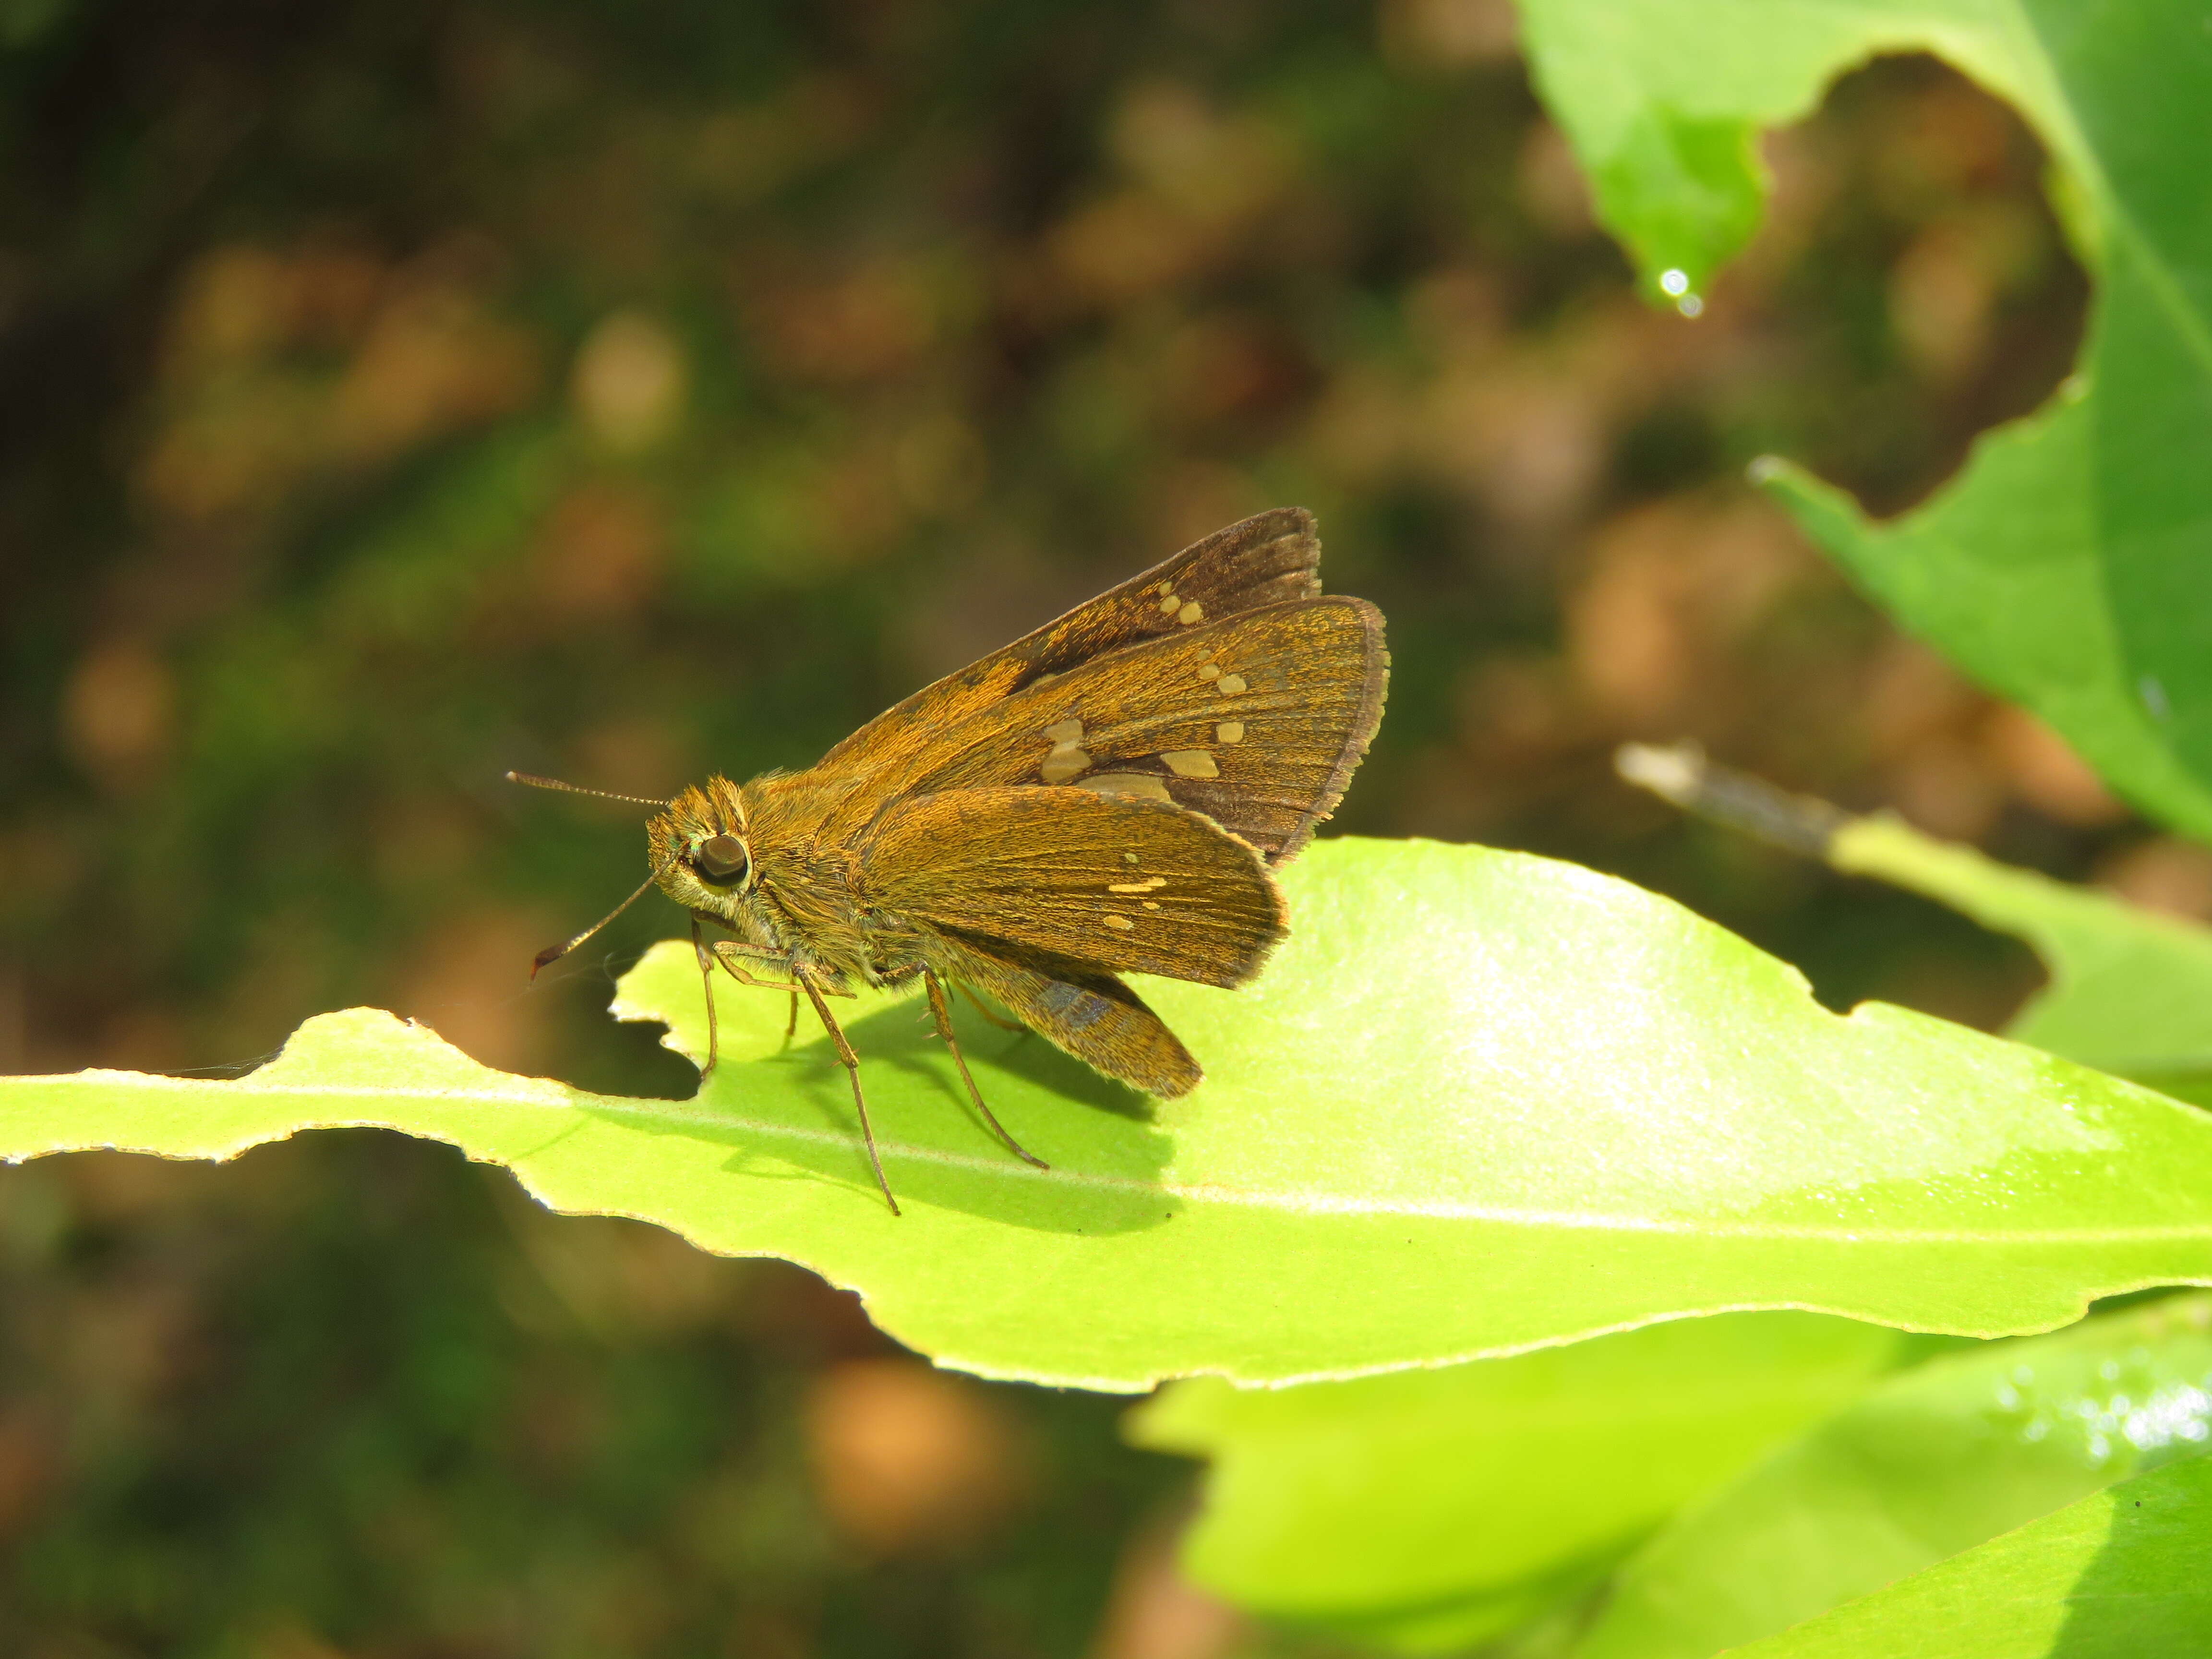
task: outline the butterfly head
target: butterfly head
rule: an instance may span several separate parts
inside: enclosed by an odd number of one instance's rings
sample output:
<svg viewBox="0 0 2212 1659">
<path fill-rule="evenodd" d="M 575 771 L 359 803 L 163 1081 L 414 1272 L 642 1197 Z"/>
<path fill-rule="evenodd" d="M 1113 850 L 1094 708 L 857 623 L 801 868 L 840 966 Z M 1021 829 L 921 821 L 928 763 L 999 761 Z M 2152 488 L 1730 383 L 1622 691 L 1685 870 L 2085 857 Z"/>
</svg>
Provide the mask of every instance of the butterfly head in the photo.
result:
<svg viewBox="0 0 2212 1659">
<path fill-rule="evenodd" d="M 686 789 L 647 824 L 648 844 L 656 884 L 672 898 L 692 911 L 732 919 L 755 885 L 756 873 L 744 806 L 738 787 L 718 776 L 702 787 Z"/>
</svg>

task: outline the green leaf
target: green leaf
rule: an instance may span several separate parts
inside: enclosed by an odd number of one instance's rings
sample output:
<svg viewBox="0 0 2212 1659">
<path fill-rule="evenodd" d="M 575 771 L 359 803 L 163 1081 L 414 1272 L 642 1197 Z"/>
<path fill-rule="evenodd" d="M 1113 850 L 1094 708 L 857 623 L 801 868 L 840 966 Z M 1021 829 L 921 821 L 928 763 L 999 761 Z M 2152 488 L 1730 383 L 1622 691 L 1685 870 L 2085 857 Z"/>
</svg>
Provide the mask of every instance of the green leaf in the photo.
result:
<svg viewBox="0 0 2212 1659">
<path fill-rule="evenodd" d="M 1212 1378 L 1176 1384 L 1129 1417 L 1127 1431 L 1140 1445 L 1211 1458 L 1203 1510 L 1185 1546 L 1184 1568 L 1200 1583 L 1255 1613 L 1322 1624 L 1412 1652 L 1461 1648 L 1512 1629 L 1549 1605 L 1594 1583 L 1626 1550 L 1687 1500 L 1736 1475 L 1761 1453 L 1850 1402 L 1915 1343 L 1893 1330 L 1813 1315 L 1775 1312 L 1674 1322 L 1496 1361 L 1282 1389 L 1239 1389 Z"/>
<path fill-rule="evenodd" d="M 2187 768 L 2144 704 L 2108 601 L 2090 455 L 2098 412 L 2077 386 L 2043 414 L 1984 436 L 1964 476 L 1919 510 L 1883 524 L 1869 521 L 1847 495 L 1783 462 L 1763 463 L 1758 473 L 1804 527 L 1887 611 L 1988 690 L 2032 709 L 2067 738 L 2115 789 L 2150 814 L 2200 837 L 2212 838 L 2212 794 Z"/>
<path fill-rule="evenodd" d="M 1892 613 L 1993 690 L 2034 709 L 2071 741 L 2122 794 L 2182 829 L 2212 839 L 2212 470 L 2201 463 L 2212 434 L 2212 198 L 2201 188 L 2204 109 L 2212 106 L 2212 69 L 2197 6 L 2178 0 L 2089 5 L 2063 0 L 1522 0 L 1537 84 L 1592 175 L 1601 214 L 1633 252 L 1648 288 L 1683 302 L 1751 233 L 1766 188 L 1750 146 L 1756 131 L 1804 115 L 1827 79 L 1879 51 L 1929 50 L 2014 105 L 2051 149 L 2076 240 L 2101 277 L 2081 374 L 2048 411 L 1985 438 L 1961 477 L 1921 509 L 1884 525 L 1869 521 L 1847 496 L 1778 464 L 1765 475 L 1800 520 Z"/>
<path fill-rule="evenodd" d="M 1676 301 L 1703 288 L 1714 270 L 1747 243 L 1758 224 L 1771 184 L 1754 149 L 1758 131 L 1809 115 L 1831 78 L 1882 52 L 1932 51 L 2025 111 L 2064 161 L 2086 173 L 2090 164 L 2045 42 L 2017 0 L 1521 0 L 1523 40 L 1540 94 L 1591 175 L 1600 216 L 1629 248 L 1650 290 Z M 1686 289 L 1661 284 L 1668 270 L 1681 272 Z"/>
<path fill-rule="evenodd" d="M 2113 896 L 1999 863 L 1971 848 L 1924 836 L 1889 814 L 1853 817 L 1826 802 L 1786 793 L 1759 778 L 1713 764 L 1694 744 L 1666 748 L 1630 743 L 1615 757 L 1621 775 L 1692 812 L 1796 851 L 1820 856 L 1839 872 L 1882 879 L 1927 896 L 2034 948 L 2050 973 L 2049 983 L 2028 1001 L 2007 1030 L 2009 1037 L 2200 1103 L 2212 1103 L 2212 929 L 2138 907 Z"/>
<path fill-rule="evenodd" d="M 872 1192 L 842 1073 L 813 1033 L 785 1049 L 781 994 L 722 993 L 726 1062 L 691 1102 L 607 1098 L 482 1068 L 424 1031 L 364 1011 L 311 1022 L 270 1067 L 231 1084 L 106 1074 L 0 1079 L 0 1156 L 112 1146 L 185 1157 L 221 1157 L 308 1126 L 373 1123 L 445 1139 L 510 1168 L 553 1207 L 659 1221 L 714 1251 L 786 1256 L 861 1291 L 885 1330 L 945 1363 L 988 1374 L 1121 1389 L 1201 1371 L 1258 1382 L 1323 1378 L 1492 1355 L 1698 1312 L 1792 1307 L 1925 1329 L 1986 1334 L 2045 1328 L 2078 1316 L 2088 1298 L 2146 1284 L 2212 1279 L 2212 1120 L 2136 1085 L 1936 1019 L 1875 1004 L 1839 1018 L 1819 1007 L 1796 971 L 1669 902 L 1586 870 L 1526 855 L 1432 843 L 1339 841 L 1318 845 L 1285 874 L 1295 931 L 1257 984 L 1234 993 L 1153 981 L 1145 990 L 1211 1073 L 1184 1100 L 1149 1105 L 1033 1037 L 963 1025 L 980 1085 L 1013 1133 L 1055 1166 L 1047 1174 L 1015 1164 L 975 1120 L 916 1004 L 866 1000 L 848 1010 L 902 1220 Z M 703 1047 L 701 988 L 686 946 L 667 945 L 623 981 L 621 1012 L 671 1022 L 687 1052 Z"/>
<path fill-rule="evenodd" d="M 2212 1607 L 2212 1459 L 2197 1458 L 2120 1483 L 1985 1544 L 1775 1637 L 1735 1650 L 1741 1659 L 1860 1659 L 1890 1654 L 1942 1654 L 1948 1659 L 2180 1659 L 2205 1651 Z"/>
<path fill-rule="evenodd" d="M 2212 110 L 2212 64 L 2203 6 L 2176 0 L 2085 6 L 2077 0 L 2033 0 L 2031 12 L 2049 50 L 2073 115 L 2097 161 L 2104 218 L 2104 289 L 2088 359 L 2098 387 L 2088 489 L 2124 660 L 2123 676 L 2160 725 L 2165 738 L 2200 783 L 2212 780 L 2212 479 L 2203 459 L 2212 438 L 2212 195 L 2203 187 L 2208 108 Z"/>
<path fill-rule="evenodd" d="M 1999 863 L 1967 847 L 1927 837 L 1892 817 L 1852 819 L 1830 842 L 1828 860 L 1838 870 L 1878 878 L 1922 893 L 2032 945 L 2050 970 L 2050 983 L 2023 1008 L 2007 1031 L 2015 1040 L 2172 1091 L 2212 1079 L 2212 929 L 2142 908 L 2118 897 Z"/>
<path fill-rule="evenodd" d="M 2100 1317 L 2061 1334 L 1945 1358 L 1900 1375 L 1666 1528 L 1620 1572 L 1604 1612 L 1577 1651 L 1577 1659 L 1696 1659 L 1762 1638 L 1891 1584 L 2138 1472 L 2212 1450 L 2212 1298 L 2192 1294 Z M 1953 1652 L 1938 1641 L 1813 1652 Z M 2069 1578 L 2046 1580 L 2040 1594 L 2057 1607 Z"/>
</svg>

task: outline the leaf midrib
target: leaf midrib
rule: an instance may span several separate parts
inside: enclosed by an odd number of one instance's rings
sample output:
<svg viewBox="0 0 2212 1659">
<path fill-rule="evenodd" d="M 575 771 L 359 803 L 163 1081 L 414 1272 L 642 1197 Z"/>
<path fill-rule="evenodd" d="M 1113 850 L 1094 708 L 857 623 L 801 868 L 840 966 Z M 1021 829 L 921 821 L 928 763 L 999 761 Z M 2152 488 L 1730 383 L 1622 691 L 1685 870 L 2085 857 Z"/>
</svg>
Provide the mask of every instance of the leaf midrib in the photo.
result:
<svg viewBox="0 0 2212 1659">
<path fill-rule="evenodd" d="M 1059 1167 L 1042 1170 L 1007 1160 L 919 1146 L 878 1135 L 876 1143 L 885 1162 L 928 1164 L 992 1178 L 1292 1214 L 1449 1220 L 1584 1232 L 1627 1232 L 1698 1237 L 1850 1243 L 2057 1244 L 2138 1243 L 2212 1238 L 2212 1223 L 2127 1227 L 1976 1230 L 1689 1219 L 1442 1200 L 1367 1198 L 1334 1194 L 1234 1188 L 1213 1182 L 1154 1182 Z M 737 1130 L 759 1137 L 860 1151 L 857 1136 L 702 1109 L 683 1110 L 695 1102 L 596 1096 L 550 1083 L 545 1091 L 466 1087 L 412 1089 L 349 1084 L 218 1084 L 143 1074 L 88 1072 L 14 1080 L 40 1085 L 117 1086 L 192 1092 L 217 1088 L 227 1097 L 307 1100 L 333 1098 L 520 1106 L 646 1119 L 682 1129 Z M 422 1131 L 386 1118 L 295 1123 L 293 1131 L 333 1127 L 390 1127 L 406 1133 Z M 142 1150 L 110 1139 L 99 1145 L 112 1150 Z"/>
</svg>

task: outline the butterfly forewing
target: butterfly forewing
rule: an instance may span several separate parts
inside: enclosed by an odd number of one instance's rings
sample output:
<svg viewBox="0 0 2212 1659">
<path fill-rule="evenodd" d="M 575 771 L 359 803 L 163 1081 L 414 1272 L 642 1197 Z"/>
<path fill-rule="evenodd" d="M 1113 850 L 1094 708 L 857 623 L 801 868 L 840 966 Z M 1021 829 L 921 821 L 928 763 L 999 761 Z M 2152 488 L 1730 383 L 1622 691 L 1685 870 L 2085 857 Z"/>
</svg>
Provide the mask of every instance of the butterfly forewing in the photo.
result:
<svg viewBox="0 0 2212 1659">
<path fill-rule="evenodd" d="M 1067 786 L 1173 802 L 1200 811 L 1277 862 L 1294 854 L 1335 805 L 1378 720 L 1387 668 L 1379 614 L 1361 599 L 1316 598 L 1189 627 L 1175 635 L 1118 651 L 1009 696 L 963 724 L 934 769 L 913 781 L 917 793 L 1020 785 Z"/>
<path fill-rule="evenodd" d="M 1279 508 L 1259 514 L 1219 531 L 1022 638 L 903 700 L 835 746 L 811 771 L 822 778 L 845 777 L 878 799 L 932 769 L 938 744 L 969 719 L 1041 678 L 1066 672 L 1098 656 L 1187 629 L 1194 623 L 1319 595 L 1319 544 L 1310 514 L 1301 508 Z"/>
<path fill-rule="evenodd" d="M 1164 802 L 1108 796 L 1081 789 L 1043 787 L 965 790 L 911 798 L 883 815 L 860 848 L 859 882 L 865 903 L 892 922 L 907 921 L 1004 955 L 1042 951 L 1113 971 L 1142 972 L 1220 986 L 1239 985 L 1255 973 L 1285 928 L 1284 902 L 1255 850 L 1196 815 Z"/>
</svg>

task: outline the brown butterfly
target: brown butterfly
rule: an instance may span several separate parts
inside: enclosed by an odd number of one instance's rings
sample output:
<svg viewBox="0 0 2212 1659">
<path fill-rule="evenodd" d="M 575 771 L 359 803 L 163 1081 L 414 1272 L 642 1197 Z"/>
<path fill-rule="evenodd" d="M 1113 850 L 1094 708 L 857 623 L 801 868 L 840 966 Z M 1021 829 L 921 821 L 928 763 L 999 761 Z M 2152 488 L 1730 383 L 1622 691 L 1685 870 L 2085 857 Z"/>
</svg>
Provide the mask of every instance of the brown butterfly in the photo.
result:
<svg viewBox="0 0 2212 1659">
<path fill-rule="evenodd" d="M 1131 971 L 1231 988 L 1250 980 L 1286 930 L 1285 902 L 1269 870 L 1294 856 L 1336 805 L 1379 720 L 1388 675 L 1382 616 L 1364 600 L 1320 594 L 1318 537 L 1307 511 L 1278 508 L 1230 526 L 886 711 L 799 774 L 767 773 L 740 787 L 719 775 L 664 804 L 647 826 L 651 875 L 608 919 L 538 957 L 532 973 L 584 941 L 654 884 L 691 912 L 693 944 L 707 988 L 710 1071 L 716 1054 L 712 975 L 717 963 L 739 983 L 787 990 L 811 1002 L 847 1072 L 877 1182 L 897 1213 L 871 1130 L 855 1054 L 825 1000 L 920 981 L 978 1113 L 1013 1153 L 1042 1168 L 992 1116 L 960 1053 L 946 988 L 984 993 L 1029 1027 L 1106 1074 L 1158 1097 L 1180 1097 L 1201 1080 L 1199 1064 L 1118 974 Z"/>
</svg>

